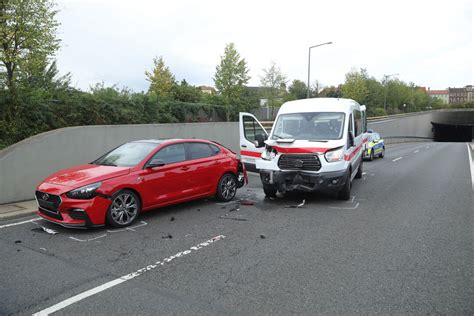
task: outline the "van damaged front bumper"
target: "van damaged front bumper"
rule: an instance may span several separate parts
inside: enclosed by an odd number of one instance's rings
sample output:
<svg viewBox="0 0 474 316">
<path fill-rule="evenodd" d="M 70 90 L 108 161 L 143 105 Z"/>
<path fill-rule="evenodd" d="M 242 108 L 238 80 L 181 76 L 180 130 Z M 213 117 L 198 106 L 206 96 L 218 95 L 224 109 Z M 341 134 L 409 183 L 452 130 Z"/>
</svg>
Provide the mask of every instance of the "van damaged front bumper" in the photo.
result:
<svg viewBox="0 0 474 316">
<path fill-rule="evenodd" d="M 297 190 L 307 192 L 319 191 L 328 192 L 337 192 L 343 187 L 347 179 L 347 171 L 345 170 L 328 172 L 322 172 L 318 173 L 303 171 L 284 171 L 264 170 L 260 170 L 260 175 L 262 183 L 267 185 L 271 185 L 278 189 L 281 192 L 287 192 Z"/>
</svg>

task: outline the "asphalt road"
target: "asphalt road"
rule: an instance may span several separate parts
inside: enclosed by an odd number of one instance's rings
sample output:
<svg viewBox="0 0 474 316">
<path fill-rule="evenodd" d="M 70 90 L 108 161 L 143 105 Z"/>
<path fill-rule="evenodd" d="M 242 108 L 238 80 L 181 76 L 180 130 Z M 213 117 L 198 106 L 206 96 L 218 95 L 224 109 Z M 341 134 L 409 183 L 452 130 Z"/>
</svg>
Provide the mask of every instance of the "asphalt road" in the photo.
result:
<svg viewBox="0 0 474 316">
<path fill-rule="evenodd" d="M 144 214 L 131 229 L 120 230 L 104 228 L 89 230 L 69 230 L 39 220 L 14 226 L 4 225 L 27 220 L 32 216 L 0 224 L 1 269 L 0 280 L 0 314 L 32 314 L 52 307 L 59 314 L 292 314 L 296 313 L 309 314 L 474 314 L 473 234 L 473 195 L 466 143 L 413 143 L 388 146 L 385 158 L 364 163 L 365 177 L 354 182 L 351 201 L 342 202 L 327 196 L 311 194 L 298 194 L 271 200 L 264 198 L 258 176 L 251 176 L 249 185 L 239 191 L 237 198 L 255 201 L 255 205 L 242 205 L 238 202 L 222 205 L 210 199 L 169 207 Z M 44 232 L 41 225 L 59 232 L 55 236 Z M 284 206 L 299 204 L 304 198 L 306 202 L 302 208 L 288 208 Z"/>
</svg>

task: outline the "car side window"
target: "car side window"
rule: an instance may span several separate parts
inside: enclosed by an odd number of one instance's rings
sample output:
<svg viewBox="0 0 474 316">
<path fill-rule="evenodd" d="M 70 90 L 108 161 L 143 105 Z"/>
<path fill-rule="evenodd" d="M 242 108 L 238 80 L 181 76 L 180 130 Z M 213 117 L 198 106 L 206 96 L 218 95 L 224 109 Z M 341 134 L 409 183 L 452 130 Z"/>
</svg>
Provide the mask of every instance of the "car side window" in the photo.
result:
<svg viewBox="0 0 474 316">
<path fill-rule="evenodd" d="M 185 149 L 184 144 L 180 143 L 182 144 L 174 144 L 166 146 L 161 149 L 153 156 L 152 160 L 157 159 L 161 160 L 166 164 L 170 164 L 184 161 L 186 160 Z"/>
<path fill-rule="evenodd" d="M 208 144 L 207 143 L 191 142 L 193 143 L 188 143 L 186 144 L 188 152 L 188 159 L 190 160 L 204 158 L 214 156 L 219 152 L 214 149 Z"/>
</svg>

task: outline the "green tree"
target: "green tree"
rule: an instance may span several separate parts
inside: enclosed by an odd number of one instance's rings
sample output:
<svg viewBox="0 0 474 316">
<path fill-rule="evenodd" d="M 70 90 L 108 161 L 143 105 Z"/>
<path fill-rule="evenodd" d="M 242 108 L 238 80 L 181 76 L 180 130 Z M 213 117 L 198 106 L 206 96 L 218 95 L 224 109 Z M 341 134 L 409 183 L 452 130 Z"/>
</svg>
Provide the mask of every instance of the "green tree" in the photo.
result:
<svg viewBox="0 0 474 316">
<path fill-rule="evenodd" d="M 173 99 L 179 101 L 183 102 L 196 103 L 200 101 L 202 92 L 201 92 L 199 88 L 188 84 L 184 78 L 179 85 L 175 85 L 172 90 L 173 94 Z"/>
<path fill-rule="evenodd" d="M 335 98 L 339 98 L 342 97 L 342 93 L 340 87 L 332 86 L 328 86 L 324 88 L 319 92 L 319 97 Z"/>
<path fill-rule="evenodd" d="M 307 87 L 306 83 L 300 80 L 296 79 L 292 81 L 292 82 L 288 89 L 289 93 L 292 97 L 292 99 L 302 99 L 306 98 L 307 94 Z"/>
<path fill-rule="evenodd" d="M 168 98 L 172 96 L 172 90 L 176 84 L 174 76 L 170 70 L 165 64 L 162 56 L 153 58 L 154 67 L 152 72 L 145 71 L 145 74 L 150 84 L 148 92 L 153 93 L 162 98 Z"/>
<path fill-rule="evenodd" d="M 240 55 L 237 51 L 234 44 L 232 43 L 226 45 L 224 54 L 221 58 L 219 65 L 217 65 L 215 74 L 213 79 L 216 87 L 220 95 L 222 95 L 226 108 L 226 118 L 229 122 L 232 109 L 232 103 L 239 103 L 245 86 L 248 82 L 250 78 L 248 74 L 249 70 L 245 59 L 240 57 Z"/>
<path fill-rule="evenodd" d="M 368 94 L 368 90 L 366 82 L 368 76 L 365 69 L 360 69 L 360 71 L 353 70 L 345 75 L 345 82 L 342 87 L 342 93 L 343 97 L 347 98 L 352 99 L 362 104 L 364 103 L 366 98 Z"/>
<path fill-rule="evenodd" d="M 5 119 L 12 120 L 18 113 L 17 82 L 20 73 L 25 72 L 33 73 L 35 70 L 43 68 L 49 63 L 58 49 L 60 41 L 56 36 L 56 32 L 59 25 L 55 18 L 57 11 L 54 2 L 50 0 L 2 0 L 0 3 L 0 31 L 2 38 L 2 42 L 0 46 L 0 72 L 4 83 L 8 89 L 10 94 L 10 99 L 4 112 L 6 115 Z"/>
<path fill-rule="evenodd" d="M 273 108 L 279 106 L 283 103 L 283 99 L 287 93 L 286 89 L 287 79 L 275 62 L 272 62 L 269 68 L 263 70 L 263 76 L 260 77 L 260 80 L 263 93 L 263 97 L 267 99 L 267 105 Z"/>
</svg>

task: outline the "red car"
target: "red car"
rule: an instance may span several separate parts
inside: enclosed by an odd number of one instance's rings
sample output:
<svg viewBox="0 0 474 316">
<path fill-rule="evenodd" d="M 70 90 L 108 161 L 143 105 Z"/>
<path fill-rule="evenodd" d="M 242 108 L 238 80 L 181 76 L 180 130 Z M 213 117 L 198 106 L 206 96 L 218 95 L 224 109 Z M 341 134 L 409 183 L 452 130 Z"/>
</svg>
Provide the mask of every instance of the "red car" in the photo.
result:
<svg viewBox="0 0 474 316">
<path fill-rule="evenodd" d="M 131 224 L 141 212 L 168 205 L 215 195 L 219 201 L 228 201 L 234 198 L 237 188 L 242 187 L 247 180 L 245 167 L 232 151 L 216 143 L 204 140 L 180 140 L 141 140 L 123 144 L 91 163 L 77 166 L 54 173 L 44 180 L 36 189 L 35 196 L 38 203 L 38 214 L 47 220 L 68 227 L 92 227 L 107 224 L 117 227 L 123 227 Z"/>
</svg>

